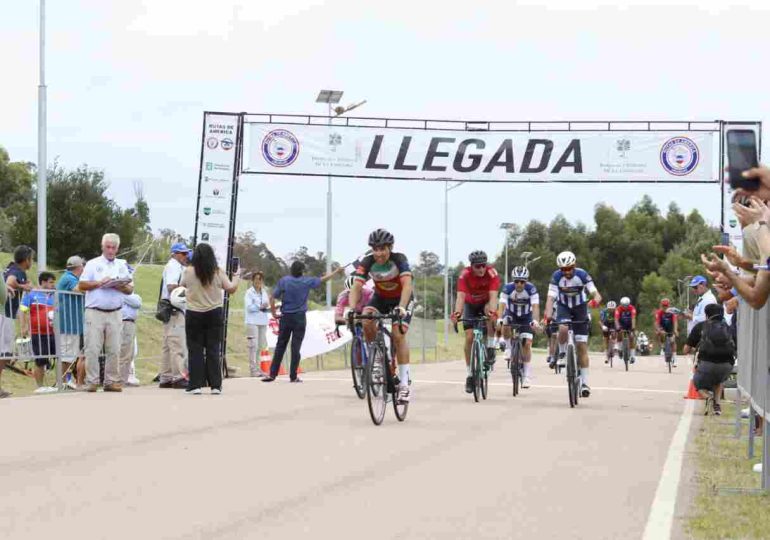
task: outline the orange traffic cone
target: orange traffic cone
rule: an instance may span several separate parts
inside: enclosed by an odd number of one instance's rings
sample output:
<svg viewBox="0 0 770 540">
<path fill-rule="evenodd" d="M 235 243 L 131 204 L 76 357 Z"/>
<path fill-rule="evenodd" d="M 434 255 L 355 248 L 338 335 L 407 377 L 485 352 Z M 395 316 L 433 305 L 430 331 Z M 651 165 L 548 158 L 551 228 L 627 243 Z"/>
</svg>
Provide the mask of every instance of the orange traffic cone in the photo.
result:
<svg viewBox="0 0 770 540">
<path fill-rule="evenodd" d="M 684 399 L 689 399 L 702 400 L 703 398 L 696 389 L 694 385 L 693 376 L 691 375 L 689 382 L 689 386 L 686 395 L 683 396 Z M 695 367 L 693 367 L 693 374 L 695 371 Z"/>
<path fill-rule="evenodd" d="M 269 375 L 271 362 L 269 351 L 265 349 L 260 352 L 260 370 L 263 375 Z"/>
</svg>

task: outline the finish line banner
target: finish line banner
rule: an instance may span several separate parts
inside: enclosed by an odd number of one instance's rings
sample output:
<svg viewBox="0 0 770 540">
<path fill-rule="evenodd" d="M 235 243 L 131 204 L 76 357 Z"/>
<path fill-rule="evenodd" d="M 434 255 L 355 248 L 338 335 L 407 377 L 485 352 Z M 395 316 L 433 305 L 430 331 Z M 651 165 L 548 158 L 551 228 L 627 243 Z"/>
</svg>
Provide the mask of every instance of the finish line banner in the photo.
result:
<svg viewBox="0 0 770 540">
<path fill-rule="evenodd" d="M 554 131 L 520 132 L 445 130 L 262 123 L 246 123 L 243 173 L 419 180 L 494 181 L 506 182 L 549 181 L 578 181 L 718 182 L 719 132 L 703 131 Z"/>
</svg>

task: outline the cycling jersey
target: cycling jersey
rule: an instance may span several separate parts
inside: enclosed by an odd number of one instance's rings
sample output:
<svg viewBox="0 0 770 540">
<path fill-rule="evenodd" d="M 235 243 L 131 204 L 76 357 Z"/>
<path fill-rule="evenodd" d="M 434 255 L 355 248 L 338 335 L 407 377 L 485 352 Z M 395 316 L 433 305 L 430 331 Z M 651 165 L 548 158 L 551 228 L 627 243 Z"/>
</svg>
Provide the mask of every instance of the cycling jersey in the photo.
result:
<svg viewBox="0 0 770 540">
<path fill-rule="evenodd" d="M 335 310 L 335 318 L 341 318 L 344 313 L 344 309 L 349 306 L 349 290 L 344 290 L 338 295 Z M 364 286 L 366 287 L 362 287 L 359 300 L 355 310 L 358 313 L 362 312 L 363 308 L 368 305 L 374 292 L 372 288 Z"/>
<path fill-rule="evenodd" d="M 615 315 L 615 309 L 604 308 L 606 309 L 601 310 L 600 315 L 600 321 L 603 326 L 614 327 Z"/>
<path fill-rule="evenodd" d="M 371 278 L 374 283 L 374 290 L 376 295 L 384 299 L 400 299 L 403 287 L 401 281 L 402 277 L 412 275 L 408 261 L 404 254 L 392 252 L 388 260 L 383 264 L 376 263 L 373 255 L 366 256 L 360 263 L 355 271 L 356 281 L 360 281 L 364 283 Z"/>
<path fill-rule="evenodd" d="M 554 272 L 549 285 L 548 296 L 559 301 L 557 302 L 566 307 L 572 308 L 587 303 L 587 296 L 586 291 L 592 294 L 597 290 L 592 278 L 586 271 L 580 268 L 575 268 L 571 278 L 567 278 L 561 269 Z"/>
<path fill-rule="evenodd" d="M 657 326 L 661 328 L 668 333 L 672 333 L 677 323 L 677 318 L 676 314 L 672 313 L 668 313 L 667 310 L 661 309 L 655 310 L 655 321 Z"/>
<path fill-rule="evenodd" d="M 457 287 L 457 291 L 465 293 L 466 297 L 465 302 L 469 304 L 486 304 L 489 300 L 489 292 L 497 292 L 500 287 L 500 279 L 498 274 L 493 266 L 487 265 L 484 275 L 479 277 L 474 274 L 472 268 L 466 267 L 461 274 L 458 280 Z"/>
<path fill-rule="evenodd" d="M 506 313 L 518 317 L 530 316 L 532 309 L 532 305 L 539 305 L 539 295 L 536 287 L 528 281 L 521 292 L 517 292 L 515 283 L 509 283 L 504 286 L 500 295 L 500 303 L 506 307 Z"/>
<path fill-rule="evenodd" d="M 633 324 L 633 320 L 636 315 L 636 308 L 633 306 L 619 306 L 615 311 L 615 319 L 622 329 L 627 330 L 631 330 Z"/>
</svg>

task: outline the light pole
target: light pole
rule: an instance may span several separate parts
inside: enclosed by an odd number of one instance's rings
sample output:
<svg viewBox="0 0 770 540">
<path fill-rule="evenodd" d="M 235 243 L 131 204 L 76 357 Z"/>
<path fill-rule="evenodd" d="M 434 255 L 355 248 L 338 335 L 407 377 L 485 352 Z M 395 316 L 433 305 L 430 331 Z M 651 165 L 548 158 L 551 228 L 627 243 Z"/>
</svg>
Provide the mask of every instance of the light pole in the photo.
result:
<svg viewBox="0 0 770 540">
<path fill-rule="evenodd" d="M 507 282 L 508 278 L 508 256 L 509 238 L 509 234 L 516 226 L 515 224 L 506 222 L 500 224 L 499 228 L 505 231 L 504 256 L 505 263 L 505 267 L 504 282 Z"/>
<path fill-rule="evenodd" d="M 38 168 L 37 175 L 38 179 L 37 194 L 37 245 L 38 271 L 46 270 L 47 264 L 47 147 L 46 125 L 47 121 L 47 89 L 45 79 L 45 0 L 40 0 L 40 29 L 39 33 L 40 75 L 38 90 Z"/>
<path fill-rule="evenodd" d="M 326 268 L 327 274 L 331 272 L 332 258 L 332 192 L 331 173 L 327 178 L 327 204 L 326 213 L 327 221 Z M 317 96 L 316 103 L 326 103 L 328 107 L 328 124 L 331 130 L 332 110 L 332 104 L 338 104 L 343 94 L 343 91 L 327 90 L 321 90 Z M 327 281 L 326 288 L 326 303 L 328 309 L 332 304 L 332 285 L 331 281 Z"/>
<path fill-rule="evenodd" d="M 448 347 L 449 325 L 449 303 L 450 299 L 449 290 L 449 246 L 448 223 L 448 192 L 461 186 L 464 182 L 460 181 L 452 186 L 448 186 L 451 179 L 445 178 L 439 180 L 444 180 L 445 189 L 444 204 L 444 294 L 444 344 Z"/>
</svg>

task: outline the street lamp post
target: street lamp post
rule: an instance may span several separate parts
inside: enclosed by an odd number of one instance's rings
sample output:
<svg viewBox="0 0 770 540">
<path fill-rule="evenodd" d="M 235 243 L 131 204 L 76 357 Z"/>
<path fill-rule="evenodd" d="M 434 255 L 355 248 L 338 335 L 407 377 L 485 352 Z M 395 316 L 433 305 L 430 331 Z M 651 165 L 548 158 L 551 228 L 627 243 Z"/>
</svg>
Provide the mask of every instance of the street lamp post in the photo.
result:
<svg viewBox="0 0 770 540">
<path fill-rule="evenodd" d="M 444 344 L 448 347 L 449 325 L 449 303 L 450 299 L 449 288 L 449 253 L 448 214 L 448 192 L 461 186 L 464 182 L 458 182 L 452 186 L 448 186 L 451 179 L 446 178 L 439 180 L 444 180 L 445 189 L 444 204 Z"/>
<path fill-rule="evenodd" d="M 505 264 L 504 269 L 505 267 L 504 281 L 508 281 L 508 256 L 509 238 L 509 234 L 511 230 L 515 228 L 515 224 L 506 222 L 500 224 L 499 228 L 505 231 L 504 256 Z"/>
<path fill-rule="evenodd" d="M 40 0 L 40 28 L 39 32 L 40 78 L 38 89 L 38 165 L 37 175 L 38 179 L 37 194 L 37 244 L 38 270 L 45 270 L 47 266 L 47 149 L 47 138 L 46 134 L 47 124 L 47 89 L 45 79 L 45 0 Z"/>
</svg>

